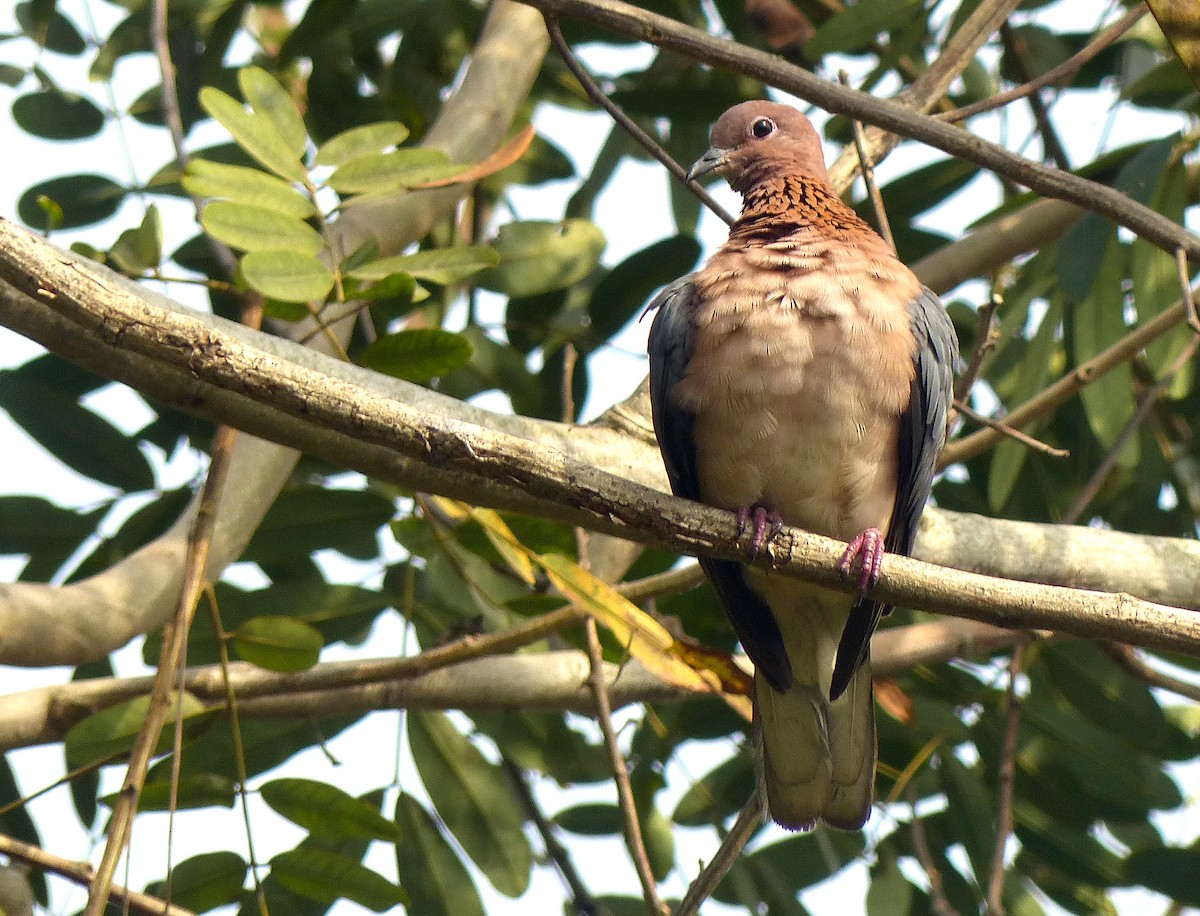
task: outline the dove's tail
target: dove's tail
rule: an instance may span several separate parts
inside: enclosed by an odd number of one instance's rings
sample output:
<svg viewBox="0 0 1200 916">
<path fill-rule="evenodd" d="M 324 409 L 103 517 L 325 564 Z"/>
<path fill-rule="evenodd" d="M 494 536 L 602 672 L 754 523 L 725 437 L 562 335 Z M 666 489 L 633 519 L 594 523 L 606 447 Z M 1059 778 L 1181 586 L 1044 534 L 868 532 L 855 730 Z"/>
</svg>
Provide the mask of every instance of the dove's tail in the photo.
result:
<svg viewBox="0 0 1200 916">
<path fill-rule="evenodd" d="M 760 673 L 756 678 L 756 749 L 760 786 L 771 816 L 785 827 L 806 831 L 819 821 L 839 829 L 856 830 L 866 822 L 872 805 L 876 744 L 870 661 L 866 660 L 851 679 L 844 693 L 834 702 L 828 701 L 828 674 L 822 678 L 807 678 L 805 670 L 794 667 L 795 682 L 785 694 L 771 687 Z"/>
</svg>

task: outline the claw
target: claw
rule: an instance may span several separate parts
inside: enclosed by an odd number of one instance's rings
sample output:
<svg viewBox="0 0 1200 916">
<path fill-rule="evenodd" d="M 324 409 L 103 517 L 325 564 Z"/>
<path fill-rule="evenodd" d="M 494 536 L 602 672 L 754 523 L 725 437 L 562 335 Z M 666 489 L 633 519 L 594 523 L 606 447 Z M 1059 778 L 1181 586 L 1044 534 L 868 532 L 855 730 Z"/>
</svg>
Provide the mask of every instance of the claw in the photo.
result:
<svg viewBox="0 0 1200 916">
<path fill-rule="evenodd" d="M 864 592 L 874 586 L 880 575 L 885 550 L 883 534 L 877 529 L 868 528 L 854 538 L 848 545 L 838 565 L 839 570 L 846 576 L 850 575 L 856 560 L 859 564 L 858 577 L 859 591 Z"/>
<path fill-rule="evenodd" d="M 747 550 L 748 560 L 754 561 L 765 546 L 782 531 L 784 524 L 779 512 L 771 511 L 760 505 L 741 507 L 737 512 L 738 536 L 743 537 L 748 529 L 752 532 Z"/>
</svg>

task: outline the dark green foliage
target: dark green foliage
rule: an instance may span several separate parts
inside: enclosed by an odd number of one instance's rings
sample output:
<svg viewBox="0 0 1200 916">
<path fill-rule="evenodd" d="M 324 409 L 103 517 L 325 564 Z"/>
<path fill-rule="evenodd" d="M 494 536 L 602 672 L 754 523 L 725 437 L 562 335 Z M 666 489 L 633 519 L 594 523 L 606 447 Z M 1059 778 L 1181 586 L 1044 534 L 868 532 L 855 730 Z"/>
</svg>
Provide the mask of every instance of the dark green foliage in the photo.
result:
<svg viewBox="0 0 1200 916">
<path fill-rule="evenodd" d="M 668 192 L 672 226 L 632 245 L 624 236 L 646 207 L 626 177 L 652 160 L 618 128 L 588 146 L 559 126 L 593 107 L 557 57 L 550 55 L 510 126 L 485 101 L 480 110 L 506 139 L 532 120 L 542 131 L 519 158 L 472 182 L 459 211 L 425 222 L 413 203 L 459 192 L 420 189 L 468 165 L 423 144 L 497 5 L 464 0 L 172 0 L 166 29 L 189 168 L 167 160 L 130 168 L 105 144 L 117 126 L 168 151 L 163 89 L 156 75 L 127 92 L 121 75 L 152 52 L 152 4 L 120 0 L 105 35 L 74 19 L 76 6 L 36 0 L 15 5 L 15 33 L 0 37 L 0 92 L 16 126 L 0 160 L 70 150 L 72 164 L 6 188 L 0 212 L 127 276 L 200 279 L 215 315 L 235 320 L 260 299 L 270 332 L 308 336 L 313 309 L 354 316 L 344 355 L 404 394 L 403 381 L 547 421 L 573 420 L 635 389 L 643 370 L 613 378 L 611 355 L 637 336 L 645 303 L 664 285 L 695 268 L 716 235 L 700 235 L 701 203 L 675 181 Z M 239 754 L 221 696 L 185 694 L 181 782 L 173 796 L 169 729 L 147 777 L 141 811 L 177 810 L 177 831 L 202 809 L 224 815 L 241 804 L 240 763 L 267 818 L 307 833 L 256 863 L 270 913 L 321 916 L 336 906 L 434 916 L 481 916 L 503 895 L 512 912 L 557 912 L 544 829 L 579 863 L 620 845 L 623 825 L 606 750 L 593 724 L 559 708 L 424 709 L 421 690 L 459 673 L 435 670 L 426 683 L 394 676 L 306 696 L 319 710 L 241 720 Z M 580 539 L 561 519 L 464 515 L 454 505 L 342 472 L 326 458 L 303 458 L 241 553 L 240 579 L 217 582 L 189 631 L 188 664 L 217 667 L 222 649 L 261 679 L 299 676 L 333 657 L 400 656 L 524 625 L 565 605 L 544 572 L 581 559 Z M 1113 890 L 1145 887 L 1183 907 L 1200 907 L 1200 851 L 1159 819 L 1195 811 L 1195 785 L 1178 779 L 1200 754 L 1197 707 L 1134 676 L 1104 648 L 1063 635 L 1027 648 L 1013 768 L 1014 840 L 1001 896 L 1009 914 L 1114 913 Z M 879 810 L 867 833 L 758 831 L 713 896 L 739 912 L 776 915 L 818 912 L 807 891 L 857 865 L 869 890 L 837 910 L 883 916 L 981 912 L 991 877 L 1005 736 L 1007 651 L 901 670 L 878 684 Z M 1055 525 L 1090 491 L 1077 520 L 1143 535 L 1194 539 L 1200 507 L 1200 404 L 1194 358 L 1169 379 L 1193 337 L 1182 323 L 1024 429 L 1071 457 L 1054 458 L 1011 440 L 964 460 L 933 492 L 939 509 Z M 0 410 L 52 460 L 105 489 L 103 499 L 78 508 L 21 474 L 0 501 L 0 554 L 17 558 L 19 583 L 83 583 L 157 541 L 196 500 L 215 425 L 156 405 L 139 430 L 102 406 L 110 383 L 50 353 L 0 370 Z M 1002 416 L 1173 306 L 1181 295 L 1175 256 L 1091 213 L 1060 224 L 1019 255 L 976 268 L 1001 299 L 974 406 Z M 626 708 L 619 733 L 653 875 L 673 890 L 696 875 L 693 838 L 724 833 L 756 787 L 749 723 L 717 697 Z M 1072 167 L 1179 223 L 1194 222 L 1197 88 L 1146 19 L 1131 33 L 1040 94 L 1064 135 L 1098 91 L 1113 93 L 1122 118 L 1105 149 L 1073 155 Z M 779 0 L 812 27 L 787 47 L 768 41 L 745 0 L 652 0 L 637 5 L 802 64 L 828 80 L 849 61 L 859 87 L 879 95 L 913 83 L 981 4 L 977 2 Z M 566 19 L 562 30 L 601 75 L 605 91 L 686 166 L 706 148 L 708 125 L 728 106 L 769 92 L 758 79 L 703 66 Z M 1025 232 L 1035 196 L 973 164 L 925 150 L 881 167 L 883 201 L 901 259 L 963 253 L 947 224 Z M 1093 4 L 1066 28 L 1029 0 L 1011 15 L 1008 48 L 995 36 L 948 89 L 953 105 L 979 101 L 1060 63 L 1092 41 Z M 199 913 L 231 904 L 243 916 L 261 912 L 241 837 L 218 835 L 174 865 L 172 900 Z M 126 753 L 145 716 L 145 700 L 129 697 L 105 709 L 59 709 L 71 766 Z M 722 660 L 738 646 L 708 586 L 638 606 Z M 337 741 L 370 707 L 416 703 L 403 714 L 371 718 L 371 755 L 400 765 L 373 792 L 350 795 Z M 422 225 L 421 238 L 401 251 L 373 238 L 340 251 L 331 227 L 365 201 L 372 223 L 390 229 L 393 208 Z M 71 779 L 70 800 L 85 830 L 102 829 L 118 797 L 96 768 Z M 0 833 L 54 851 L 61 825 L 20 804 L 0 815 Z M 600 914 L 646 913 L 634 886 L 582 868 Z M 989 292 L 975 283 L 945 294 L 967 357 L 978 344 L 977 310 Z M 16 755 L 0 766 L 0 807 L 50 782 L 26 777 Z M 518 661 L 584 646 L 576 625 L 520 646 Z M 626 583 L 667 572 L 678 557 L 653 548 L 629 558 Z M 76 667 L 74 682 L 128 675 L 103 658 Z M 632 647 L 601 630 L 604 660 L 629 666 Z M 1137 432 L 1123 436 L 1142 399 L 1161 381 L 1165 388 Z M 830 144 L 849 143 L 852 124 L 840 115 L 821 123 Z M 1001 130 L 1010 149 L 1038 150 L 1016 118 Z M 404 643 L 360 645 L 404 618 Z M 164 640 L 156 628 L 140 647 L 146 664 L 158 664 Z M 899 608 L 884 627 L 927 623 L 925 613 Z M 34 872 L 38 900 L 52 912 L 54 882 Z M 846 197 L 869 223 L 877 218 L 860 186 Z M 994 137 L 997 121 L 970 120 L 966 129 Z M 1195 674 L 1197 658 L 1173 653 L 1163 658 Z M 203 200 L 198 221 L 179 208 L 192 195 Z M 192 454 L 186 481 L 170 466 Z M 573 709 L 588 704 L 583 672 Z M 274 772 L 299 756 L 308 770 Z M 496 538 L 505 525 L 520 548 Z M 564 891 L 563 912 L 582 912 Z"/>
</svg>

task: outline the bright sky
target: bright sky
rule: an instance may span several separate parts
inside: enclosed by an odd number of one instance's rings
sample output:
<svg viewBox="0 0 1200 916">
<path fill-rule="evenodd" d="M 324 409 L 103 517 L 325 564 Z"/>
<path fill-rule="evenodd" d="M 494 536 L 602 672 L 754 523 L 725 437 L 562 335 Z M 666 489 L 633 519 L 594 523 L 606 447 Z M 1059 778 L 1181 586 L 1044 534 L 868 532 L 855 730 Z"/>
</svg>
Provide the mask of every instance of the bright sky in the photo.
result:
<svg viewBox="0 0 1200 916">
<path fill-rule="evenodd" d="M 0 176 L 0 215 L 13 216 L 20 191 L 37 180 L 86 168 L 111 169 L 118 180 L 143 181 L 171 155 L 165 135 L 126 119 L 121 132 L 110 125 L 100 137 L 83 143 L 53 144 L 30 140 L 9 122 L 8 104 L 17 93 L 0 88 L 0 136 L 12 138 Z M 673 232 L 664 173 L 657 166 L 627 161 L 598 203 L 596 219 L 609 236 L 604 262 L 610 265 Z M 391 783 L 395 768 L 398 714 L 373 715 L 329 744 L 336 766 L 320 751 L 304 753 L 270 775 L 304 775 L 329 781 L 354 794 Z M 92 505 L 114 495 L 56 463 L 0 413 L 0 442 L 7 459 L 0 492 L 38 493 L 65 505 Z M 1053 114 L 1074 161 L 1083 161 L 1127 135 L 1161 136 L 1185 126 L 1183 117 L 1169 114 L 1108 117 L 1112 93 L 1077 95 Z M 592 416 L 631 391 L 644 375 L 646 323 L 633 323 L 593 363 L 593 389 L 586 411 Z M 542 107 L 535 118 L 539 130 L 575 158 L 580 175 L 587 173 L 608 127 L 606 116 Z M 53 58 L 46 65 L 60 85 L 86 90 L 102 106 L 123 109 L 154 81 L 148 56 L 120 64 L 112 101 L 103 85 L 86 83 L 86 60 Z M 636 878 L 619 841 L 570 838 L 583 880 L 596 892 L 638 893 Z M 81 859 L 93 854 L 100 838 L 80 832 L 65 789 L 52 792 L 32 804 L 33 815 L 54 853 Z M 174 861 L 227 845 L 227 837 L 243 836 L 239 811 L 185 812 L 174 839 Z M 132 874 L 119 879 L 139 889 L 165 869 L 165 815 L 140 816 L 134 831 Z M 670 767 L 660 803 L 668 813 L 691 781 L 707 772 L 730 751 L 726 742 L 688 747 Z M 490 914 L 554 912 L 563 892 L 553 871 L 538 869 L 529 893 L 519 902 L 503 898 L 476 874 Z M 861 863 L 802 897 L 813 912 L 854 912 L 862 905 L 867 867 Z M 996 200 L 995 181 L 983 176 L 925 219 L 928 226 L 956 235 L 982 208 L 981 198 Z M 261 860 L 296 843 L 304 833 L 253 799 L 256 849 Z M 61 751 L 53 747 L 25 749 L 11 755 L 25 792 L 37 791 L 62 770 Z M 514 192 L 515 209 L 521 218 L 557 218 L 575 185 L 569 182 Z M 88 404 L 136 430 L 150 414 L 138 398 L 113 385 Z M 1082 29 L 1098 21 L 1098 5 L 1087 0 L 1062 0 L 1037 13 L 1040 21 Z M 131 199 L 114 221 L 55 239 L 62 245 L 79 238 L 107 248 L 120 229 L 140 221 L 142 203 Z M 697 860 L 709 857 L 716 844 L 711 830 L 677 830 L 677 860 L 690 878 Z M 537 786 L 538 797 L 549 814 L 583 801 L 612 799 L 607 785 L 563 792 L 545 781 Z M 29 670 L 0 667 L 0 694 L 67 680 L 68 669 Z M 1012 115 L 971 124 L 973 129 L 990 139 L 1027 137 L 1030 127 L 1024 106 L 1014 106 Z M 101 34 L 118 19 L 118 8 L 85 0 L 60 0 L 60 7 L 78 24 L 94 19 Z M 165 217 L 168 251 L 195 232 L 189 207 L 176 201 L 159 202 Z M 907 148 L 889 158 L 878 171 L 881 183 L 944 155 L 934 150 Z M 650 53 L 645 49 L 590 54 L 587 61 L 597 72 L 616 73 L 645 63 Z M 403 643 L 403 628 L 395 615 L 383 615 L 366 652 L 393 655 Z M 198 465 L 190 455 L 170 463 L 154 455 L 163 488 L 178 486 L 192 479 Z M 37 353 L 39 348 L 0 328 L 0 367 L 18 365 Z M 1120 894 L 1123 913 L 1161 912 L 1162 901 L 1139 891 Z M 1196 836 L 1196 826 L 1182 814 L 1161 818 L 1166 837 L 1183 843 Z M 136 646 L 117 654 L 118 672 L 130 675 L 144 672 Z M 724 238 L 724 225 L 706 214 L 701 233 L 708 251 Z M 377 843 L 367 861 L 385 874 L 395 875 L 389 849 Z M 82 894 L 66 894 L 58 881 L 53 912 L 68 912 L 82 905 Z M 378 570 L 342 562 L 337 574 L 354 581 L 374 576 Z M 405 753 L 401 779 L 407 790 L 423 795 Z M 187 303 L 197 304 L 196 290 L 175 284 L 167 292 Z M 221 135 L 210 121 L 192 138 L 198 146 Z M 957 293 L 975 305 L 984 294 L 979 284 L 969 284 Z M 1200 767 L 1191 766 L 1184 780 L 1194 798 L 1200 785 Z M 664 889 L 670 896 L 681 896 L 685 885 L 678 869 Z M 0 578 L 17 575 L 21 562 L 0 557 Z M 737 209 L 736 197 L 725 187 L 713 190 L 729 209 Z M 500 321 L 502 304 L 496 297 L 483 319 Z M 0 9 L 0 33 L 14 28 L 9 9 Z M 868 834 L 886 833 L 890 826 L 876 814 Z M 26 51 L 9 42 L 0 56 L 9 61 Z M 134 507 L 126 506 L 105 525 L 111 531 Z M 362 911 L 343 901 L 333 911 L 341 915 Z M 350 657 L 346 649 L 334 646 L 324 658 Z M 112 768 L 105 785 L 115 790 L 120 774 Z M 714 914 L 728 909 L 711 903 Z"/>
</svg>

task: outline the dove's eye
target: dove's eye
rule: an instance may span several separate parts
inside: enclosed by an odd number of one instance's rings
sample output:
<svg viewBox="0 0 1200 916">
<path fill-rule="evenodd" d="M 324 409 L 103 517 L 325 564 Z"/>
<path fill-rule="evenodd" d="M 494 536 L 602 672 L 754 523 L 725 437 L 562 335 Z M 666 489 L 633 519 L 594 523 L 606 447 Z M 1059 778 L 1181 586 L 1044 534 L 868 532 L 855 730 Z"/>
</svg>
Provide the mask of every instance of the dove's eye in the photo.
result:
<svg viewBox="0 0 1200 916">
<path fill-rule="evenodd" d="M 763 117 L 754 121 L 751 127 L 751 133 L 757 139 L 761 139 L 765 138 L 775 131 L 776 127 L 775 123 L 769 118 Z"/>
</svg>

